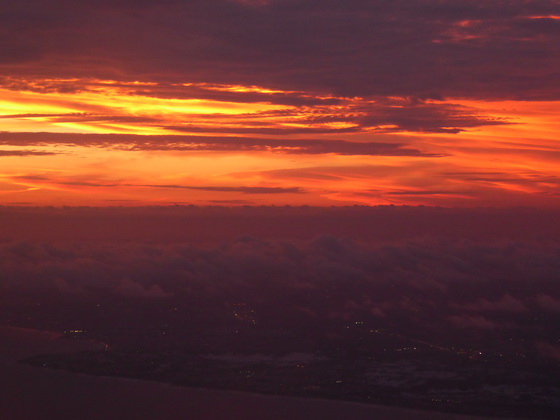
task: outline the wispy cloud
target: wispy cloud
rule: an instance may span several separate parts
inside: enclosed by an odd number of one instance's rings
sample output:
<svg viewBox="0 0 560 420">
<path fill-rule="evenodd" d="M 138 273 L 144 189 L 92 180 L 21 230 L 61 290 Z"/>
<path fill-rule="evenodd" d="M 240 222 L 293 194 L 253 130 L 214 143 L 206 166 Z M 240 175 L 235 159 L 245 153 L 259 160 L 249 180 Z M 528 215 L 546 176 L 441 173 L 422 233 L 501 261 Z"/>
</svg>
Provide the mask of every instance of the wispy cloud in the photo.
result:
<svg viewBox="0 0 560 420">
<path fill-rule="evenodd" d="M 139 185 L 142 187 L 156 188 L 173 189 L 186 189 L 219 192 L 237 192 L 245 194 L 301 194 L 306 192 L 302 188 L 296 187 L 246 187 L 242 186 L 238 187 L 224 186 L 200 186 L 182 185 L 164 184 L 162 185 Z"/>
<path fill-rule="evenodd" d="M 29 133 L 0 133 L 0 144 L 17 146 L 16 145 L 64 144 L 80 146 L 95 146 L 116 147 L 121 150 L 146 151 L 165 150 L 188 151 L 220 151 L 224 152 L 239 151 L 263 151 L 293 154 L 326 154 L 330 153 L 343 155 L 396 156 L 437 157 L 441 155 L 430 153 L 425 153 L 413 148 L 408 148 L 406 144 L 375 142 L 355 142 L 342 140 L 316 139 L 300 139 L 286 140 L 259 138 L 241 137 L 186 136 L 174 135 L 163 136 L 159 135 L 147 136 L 119 134 Z"/>
<path fill-rule="evenodd" d="M 49 156 L 59 154 L 56 152 L 49 151 L 27 150 L 0 150 L 0 157 L 13 157 L 36 156 Z"/>
<path fill-rule="evenodd" d="M 166 184 L 132 184 L 124 182 L 100 181 L 86 181 L 69 177 L 60 177 L 45 175 L 21 175 L 11 177 L 12 180 L 19 182 L 30 182 L 39 185 L 53 185 L 73 187 L 106 188 L 140 188 L 196 190 L 223 193 L 262 194 L 303 194 L 307 192 L 303 189 L 298 187 L 254 186 L 226 186 L 204 185 Z M 94 178 L 93 175 L 88 178 Z"/>
<path fill-rule="evenodd" d="M 446 101 L 441 98 L 403 96 L 399 97 L 377 96 L 368 98 L 327 96 L 311 92 L 284 92 L 249 86 L 194 84 L 147 84 L 139 91 L 136 83 L 130 83 L 95 80 L 40 80 L 15 82 L 11 79 L 12 84 L 5 82 L 5 92 L 15 91 L 22 95 L 18 108 L 22 107 L 21 102 L 31 102 L 29 113 L 3 114 L 0 118 L 49 122 L 53 124 L 78 123 L 91 129 L 101 128 L 100 124 L 110 124 L 115 132 L 136 127 L 136 131 L 155 130 L 176 132 L 245 135 L 251 134 L 272 135 L 343 133 L 376 132 L 381 133 L 398 132 L 457 133 L 475 127 L 510 124 L 514 121 L 480 113 L 475 109 Z M 37 102 L 54 105 L 57 111 L 65 109 L 73 112 L 36 112 Z M 277 101 L 278 96 L 300 99 L 288 101 Z M 162 88 L 168 93 L 162 97 L 158 94 Z M 74 86 L 78 83 L 83 84 L 79 90 Z M 70 86 L 63 90 L 65 84 Z"/>
</svg>

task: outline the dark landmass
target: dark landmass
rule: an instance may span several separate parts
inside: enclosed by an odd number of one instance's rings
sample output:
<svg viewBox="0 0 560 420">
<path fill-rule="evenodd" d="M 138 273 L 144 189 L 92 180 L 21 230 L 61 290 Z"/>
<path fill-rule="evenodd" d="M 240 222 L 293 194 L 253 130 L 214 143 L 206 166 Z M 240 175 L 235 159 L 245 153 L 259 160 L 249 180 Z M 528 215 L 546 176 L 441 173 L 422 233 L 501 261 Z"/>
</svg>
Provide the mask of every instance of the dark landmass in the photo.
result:
<svg viewBox="0 0 560 420">
<path fill-rule="evenodd" d="M 66 332 L 66 337 L 106 342 L 106 352 L 65 355 L 44 355 L 27 361 L 32 364 L 93 374 L 140 378 L 182 385 L 366 402 L 443 411 L 508 417 L 555 418 L 560 410 L 560 252 L 558 211 L 524 209 L 456 209 L 399 207 L 353 208 L 206 208 L 177 206 L 168 208 L 24 208 L 0 208 L 0 224 L 5 240 L 0 242 L 0 324 Z"/>
<path fill-rule="evenodd" d="M 106 344 L 106 351 L 37 356 L 24 360 L 27 364 L 96 375 L 124 377 L 158 381 L 184 386 L 353 401 L 465 414 L 497 417 L 554 418 L 560 408 L 560 364 L 518 350 L 523 347 L 523 340 L 474 345 L 458 335 L 444 342 L 439 338 L 419 338 L 373 327 L 368 322 L 358 321 L 325 325 L 321 328 L 282 329 L 263 326 L 258 320 L 258 312 L 241 305 L 233 308 L 229 327 L 220 326 L 197 331 L 192 329 L 178 330 L 168 323 L 159 330 L 132 328 L 100 329 L 96 331 L 72 330 L 65 333 L 68 339 L 102 339 Z"/>
</svg>

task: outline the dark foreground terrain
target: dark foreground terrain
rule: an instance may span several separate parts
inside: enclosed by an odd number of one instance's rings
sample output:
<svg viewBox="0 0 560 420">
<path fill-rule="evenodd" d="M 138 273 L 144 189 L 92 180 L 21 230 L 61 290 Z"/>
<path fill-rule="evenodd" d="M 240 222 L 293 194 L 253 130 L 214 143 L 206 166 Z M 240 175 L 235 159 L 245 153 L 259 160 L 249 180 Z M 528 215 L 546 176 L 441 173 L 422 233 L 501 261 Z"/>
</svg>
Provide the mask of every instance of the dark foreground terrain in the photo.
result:
<svg viewBox="0 0 560 420">
<path fill-rule="evenodd" d="M 463 346 L 429 338 L 421 339 L 372 327 L 360 321 L 323 329 L 290 332 L 263 328 L 253 323 L 254 318 L 241 320 L 229 330 L 222 328 L 197 334 L 172 332 L 169 328 L 144 334 L 119 330 L 118 337 L 104 336 L 106 350 L 98 351 L 35 356 L 24 361 L 28 364 L 96 375 L 128 377 L 171 383 L 175 385 L 354 401 L 459 413 L 499 417 L 554 418 L 560 406 L 559 364 L 516 351 L 510 339 L 509 347 Z M 66 338 L 102 338 L 82 330 L 66 331 Z M 167 347 L 162 349 L 160 335 L 166 336 Z"/>
<path fill-rule="evenodd" d="M 30 364 L 96 375 L 137 378 L 188 386 L 363 402 L 502 417 L 557 418 L 560 407 L 560 268 L 559 215 L 556 211 L 418 208 L 201 208 L 179 207 L 156 209 L 27 209 L 21 212 L 6 208 L 1 219 L 6 229 L 0 247 L 0 324 L 64 333 L 67 340 L 93 340 L 106 345 L 104 351 L 59 355 L 49 354 L 26 360 Z"/>
</svg>

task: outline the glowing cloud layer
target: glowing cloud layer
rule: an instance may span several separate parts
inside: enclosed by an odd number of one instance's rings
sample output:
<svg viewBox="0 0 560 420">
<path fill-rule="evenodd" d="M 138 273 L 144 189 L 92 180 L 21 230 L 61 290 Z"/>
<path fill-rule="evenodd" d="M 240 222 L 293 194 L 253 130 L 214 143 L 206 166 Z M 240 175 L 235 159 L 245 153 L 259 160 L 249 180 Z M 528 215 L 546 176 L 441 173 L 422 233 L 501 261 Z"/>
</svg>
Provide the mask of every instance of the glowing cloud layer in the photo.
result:
<svg viewBox="0 0 560 420">
<path fill-rule="evenodd" d="M 65 204 L 286 204 L 340 205 L 351 204 L 425 204 L 451 206 L 522 205 L 557 207 L 560 202 L 559 137 L 560 87 L 555 69 L 560 66 L 558 2 L 548 1 L 473 2 L 420 0 L 402 2 L 362 1 L 357 2 L 289 0 L 264 1 L 192 0 L 98 2 L 96 7 L 63 0 L 29 1 L 4 4 L 0 22 L 8 40 L 0 45 L 0 203 Z"/>
</svg>

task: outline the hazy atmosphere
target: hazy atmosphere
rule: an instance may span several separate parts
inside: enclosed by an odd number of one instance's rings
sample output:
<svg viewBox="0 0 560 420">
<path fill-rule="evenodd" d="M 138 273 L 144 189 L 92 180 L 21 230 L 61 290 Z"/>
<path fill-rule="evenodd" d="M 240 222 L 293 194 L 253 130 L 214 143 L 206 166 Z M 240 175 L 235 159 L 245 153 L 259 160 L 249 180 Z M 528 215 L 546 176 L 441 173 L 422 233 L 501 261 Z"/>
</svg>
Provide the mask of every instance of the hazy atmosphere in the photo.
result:
<svg viewBox="0 0 560 420">
<path fill-rule="evenodd" d="M 0 49 L 0 124 L 1 202 L 7 204 L 73 205 L 219 204 L 230 205 L 342 205 L 417 204 L 455 206 L 499 206 L 524 205 L 558 207 L 558 167 L 559 55 L 560 5 L 556 0 L 452 0 L 360 1 L 322 0 L 233 0 L 99 1 L 92 3 L 61 0 L 3 2 L 0 22 L 4 36 Z"/>
<path fill-rule="evenodd" d="M 560 147 L 560 2 L 553 0 L 120 0 L 87 2 L 64 0 L 0 1 L 0 334 L 5 345 L 0 355 L 0 389 L 9 411 L 0 420 L 39 420 L 83 418 L 241 420 L 260 418 L 297 420 L 329 413 L 329 419 L 400 418 L 456 418 L 460 415 L 499 418 L 555 418 L 560 408 Z M 111 409 L 104 414 L 93 409 L 99 388 Z M 278 410 L 278 401 L 253 394 L 282 396 L 289 411 Z M 66 405 L 74 389 L 82 390 L 73 406 Z M 123 401 L 140 401 L 125 408 Z"/>
</svg>

